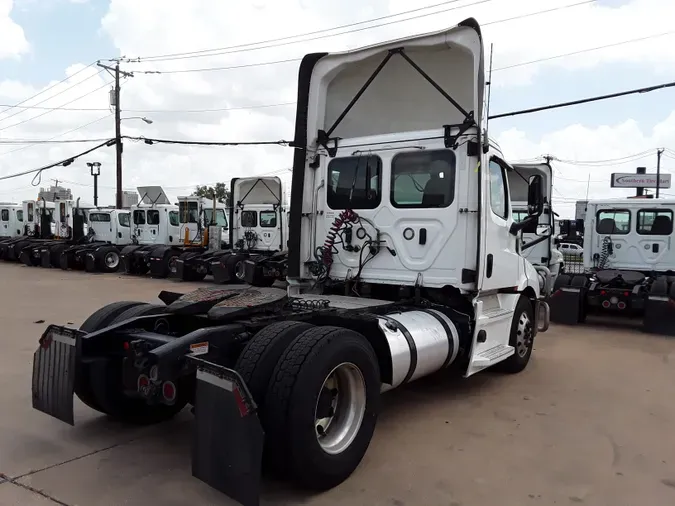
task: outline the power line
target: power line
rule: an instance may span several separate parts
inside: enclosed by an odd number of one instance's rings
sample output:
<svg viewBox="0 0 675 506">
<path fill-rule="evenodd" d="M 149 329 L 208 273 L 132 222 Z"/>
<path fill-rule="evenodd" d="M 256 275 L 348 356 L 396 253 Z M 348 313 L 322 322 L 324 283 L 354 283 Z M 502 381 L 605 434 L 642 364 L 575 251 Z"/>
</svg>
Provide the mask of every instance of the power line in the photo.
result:
<svg viewBox="0 0 675 506">
<path fill-rule="evenodd" d="M 46 111 L 33 117 L 24 120 L 14 124 L 0 128 L 0 131 L 15 127 L 22 124 L 32 121 L 45 115 L 53 112 L 57 110 L 62 110 L 59 108 L 54 108 L 56 109 Z M 111 84 L 111 82 L 108 82 L 93 90 L 67 102 L 61 105 L 64 106 L 79 100 L 94 93 Z"/>
<path fill-rule="evenodd" d="M 69 90 L 70 90 L 99 75 L 101 74 L 100 70 L 98 73 L 90 75 L 90 76 L 68 87 L 53 95 L 33 104 L 35 106 L 46 102 L 53 99 Z M 16 116 L 25 111 L 20 110 L 3 118 L 0 118 L 0 122 L 1 122 Z M 17 106 L 12 106 L 8 108 L 10 109 Z"/>
<path fill-rule="evenodd" d="M 571 52 L 524 62 L 514 64 L 498 68 L 493 69 L 493 72 L 505 70 L 524 66 L 528 65 L 576 55 L 629 44 L 675 34 L 675 31 L 670 31 L 643 37 L 625 40 L 614 43 L 594 47 Z"/>
<path fill-rule="evenodd" d="M 92 62 L 70 76 L 68 76 L 62 80 L 29 97 L 16 104 L 8 106 L 2 106 L 7 108 L 1 111 L 0 110 L 0 114 L 4 113 L 41 95 L 65 82 L 91 67 L 96 63 Z"/>
<path fill-rule="evenodd" d="M 146 61 L 167 61 L 188 59 L 214 56 L 260 50 L 290 45 L 338 36 L 405 22 L 440 14 L 461 8 L 478 5 L 489 2 L 494 0 L 480 0 L 463 5 L 435 11 L 375 25 L 347 30 L 333 34 L 324 34 L 299 40 L 295 40 L 265 45 L 268 42 L 262 42 L 205 50 L 200 52 L 176 53 L 172 56 L 141 57 L 128 61 L 132 63 Z M 481 25 L 483 27 L 499 23 L 516 20 L 561 10 L 587 4 L 593 3 L 597 0 L 587 0 L 577 3 L 534 12 L 496 21 L 488 22 Z M 252 45 L 260 45 L 260 47 L 246 47 Z"/>
<path fill-rule="evenodd" d="M 292 143 L 286 140 L 266 141 L 201 141 L 183 140 L 161 139 L 144 137 L 122 136 L 125 139 L 144 142 L 149 145 L 156 144 L 192 145 L 197 146 L 256 146 L 269 145 L 288 146 Z"/>
<path fill-rule="evenodd" d="M 186 57 L 214 56 L 210 53 L 238 49 L 265 44 L 288 41 L 292 39 L 301 38 L 343 29 L 401 16 L 450 4 L 456 3 L 461 0 L 450 0 L 444 2 L 397 13 L 346 24 L 309 32 L 248 43 L 240 44 L 218 48 L 214 48 L 194 51 L 141 57 L 128 60 L 131 62 L 144 60 L 153 61 L 162 61 L 174 59 L 182 59 Z M 473 2 L 463 6 L 454 7 L 448 10 L 453 10 L 474 5 Z M 306 41 L 305 40 L 292 42 L 294 43 Z"/>
<path fill-rule="evenodd" d="M 4 176 L 0 176 L 0 180 L 6 180 L 34 173 L 36 174 L 33 181 L 33 186 L 38 186 L 39 182 L 35 183 L 35 179 L 44 171 L 59 166 L 67 166 L 73 163 L 77 159 L 103 147 L 114 145 L 115 139 L 110 139 L 87 150 L 68 158 L 62 160 L 36 169 L 32 169 Z"/>
<path fill-rule="evenodd" d="M 88 123 L 84 124 L 72 129 L 44 140 L 45 141 L 51 141 L 54 139 L 85 128 L 99 122 L 112 116 L 112 113 L 105 116 L 99 118 Z M 21 147 L 8 151 L 0 153 L 0 156 L 4 156 L 8 154 L 30 148 L 33 144 Z"/>
<path fill-rule="evenodd" d="M 587 98 L 544 106 L 498 114 L 490 116 L 488 119 L 496 119 L 527 114 L 560 108 L 589 103 L 641 93 L 646 93 L 667 88 L 675 87 L 675 81 L 662 84 L 604 95 Z"/>
</svg>

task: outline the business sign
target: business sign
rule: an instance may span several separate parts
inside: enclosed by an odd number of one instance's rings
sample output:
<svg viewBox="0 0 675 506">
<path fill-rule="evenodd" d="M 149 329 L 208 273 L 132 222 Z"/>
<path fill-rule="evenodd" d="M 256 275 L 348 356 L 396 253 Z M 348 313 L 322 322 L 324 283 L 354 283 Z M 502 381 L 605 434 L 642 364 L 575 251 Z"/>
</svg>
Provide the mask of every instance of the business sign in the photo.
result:
<svg viewBox="0 0 675 506">
<path fill-rule="evenodd" d="M 617 173 L 612 173 L 611 187 L 616 188 L 657 188 L 657 179 L 656 174 Z M 661 174 L 660 179 L 659 188 L 662 188 L 666 189 L 671 187 L 671 174 Z"/>
</svg>

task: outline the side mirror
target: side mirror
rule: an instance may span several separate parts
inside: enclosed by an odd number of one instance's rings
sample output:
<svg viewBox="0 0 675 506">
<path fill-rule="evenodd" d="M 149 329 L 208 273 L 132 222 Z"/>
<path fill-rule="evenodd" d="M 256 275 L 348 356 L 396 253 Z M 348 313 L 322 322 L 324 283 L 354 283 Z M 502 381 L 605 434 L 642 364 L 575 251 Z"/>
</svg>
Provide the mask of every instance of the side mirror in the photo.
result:
<svg viewBox="0 0 675 506">
<path fill-rule="evenodd" d="M 541 175 L 534 175 L 529 178 L 528 191 L 528 215 L 539 217 L 543 212 L 544 204 L 543 179 Z"/>
<path fill-rule="evenodd" d="M 576 219 L 576 223 L 575 221 L 576 227 L 576 231 L 578 234 L 582 234 L 584 233 L 584 229 L 585 223 L 583 219 Z"/>
</svg>

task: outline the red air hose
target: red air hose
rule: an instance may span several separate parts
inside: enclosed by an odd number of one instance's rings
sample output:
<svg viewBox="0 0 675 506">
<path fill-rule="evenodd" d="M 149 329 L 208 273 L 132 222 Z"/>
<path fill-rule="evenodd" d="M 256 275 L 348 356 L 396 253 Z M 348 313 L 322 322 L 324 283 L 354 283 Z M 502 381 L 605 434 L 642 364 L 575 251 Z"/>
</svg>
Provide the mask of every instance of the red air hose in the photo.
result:
<svg viewBox="0 0 675 506">
<path fill-rule="evenodd" d="M 322 251 L 322 258 L 323 262 L 327 267 L 331 266 L 333 262 L 332 252 L 336 240 L 339 233 L 346 223 L 354 223 L 358 220 L 358 216 L 352 209 L 346 209 L 337 216 L 333 222 L 327 234 Z"/>
</svg>

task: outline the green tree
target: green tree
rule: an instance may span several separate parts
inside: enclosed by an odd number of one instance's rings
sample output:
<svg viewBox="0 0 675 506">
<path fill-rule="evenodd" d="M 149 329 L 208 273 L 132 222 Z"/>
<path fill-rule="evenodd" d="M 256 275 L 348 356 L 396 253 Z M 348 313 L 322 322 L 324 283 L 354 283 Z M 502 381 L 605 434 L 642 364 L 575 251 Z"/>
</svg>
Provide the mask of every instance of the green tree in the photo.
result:
<svg viewBox="0 0 675 506">
<path fill-rule="evenodd" d="M 224 183 L 218 183 L 214 186 L 197 186 L 195 190 L 192 194 L 193 196 L 197 196 L 205 198 L 212 199 L 215 192 L 215 196 L 218 201 L 219 202 L 227 205 L 229 201 L 230 197 L 230 192 Z"/>
</svg>

